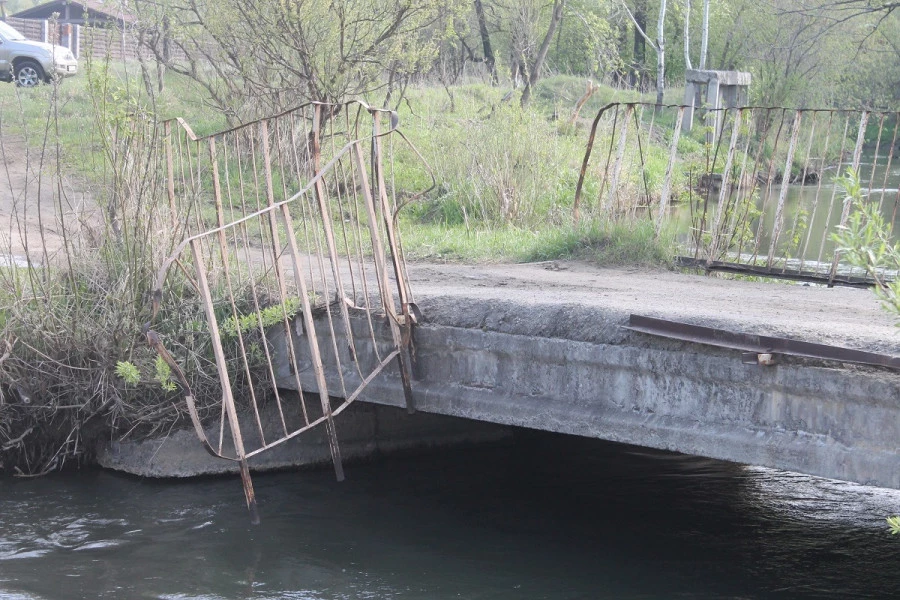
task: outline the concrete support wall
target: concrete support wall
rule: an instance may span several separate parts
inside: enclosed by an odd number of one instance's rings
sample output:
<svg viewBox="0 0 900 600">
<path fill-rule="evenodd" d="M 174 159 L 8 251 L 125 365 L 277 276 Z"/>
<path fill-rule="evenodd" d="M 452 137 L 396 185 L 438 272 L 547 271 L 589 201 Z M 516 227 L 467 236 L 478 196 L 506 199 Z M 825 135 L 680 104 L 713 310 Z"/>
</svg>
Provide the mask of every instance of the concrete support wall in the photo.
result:
<svg viewBox="0 0 900 600">
<path fill-rule="evenodd" d="M 772 367 L 742 364 L 740 353 L 627 332 L 617 327 L 622 317 L 583 307 L 551 307 L 473 303 L 468 306 L 458 303 L 422 308 L 431 321 L 416 328 L 413 390 L 420 411 L 628 443 L 900 489 L 900 470 L 897 465 L 900 436 L 900 381 L 894 373 L 796 360 Z M 361 395 L 365 401 L 402 407 L 403 396 L 396 371 L 383 373 Z M 316 389 L 302 345 L 298 344 L 301 378 L 308 390 Z M 279 382 L 290 389 L 294 378 L 281 350 Z M 362 362 L 372 361 L 372 348 L 365 346 L 360 335 L 357 349 Z M 342 356 L 348 383 L 356 377 L 348 356 Z M 276 350 L 284 348 L 284 340 L 275 332 L 271 340 Z M 332 376 L 331 390 L 340 389 Z"/>
<path fill-rule="evenodd" d="M 405 410 L 387 406 L 359 403 L 349 406 L 335 421 L 343 458 L 346 463 L 393 453 L 456 445 L 464 445 L 499 441 L 512 436 L 508 428 L 433 414 L 408 415 Z M 211 456 L 202 447 L 193 429 L 173 431 L 164 437 L 141 441 L 107 442 L 97 449 L 97 459 L 100 466 L 146 477 L 187 477 L 238 472 L 237 463 Z M 254 472 L 289 468 L 331 465 L 330 451 L 322 426 L 286 442 L 249 460 L 250 467 Z M 252 418 L 242 420 L 242 433 L 245 445 L 251 449 L 259 446 L 259 435 Z M 273 403 L 263 407 L 261 418 L 267 430 L 276 429 L 281 422 Z M 218 422 L 206 429 L 210 440 L 218 439 Z M 286 419 L 299 416 L 286 414 Z M 293 403 L 286 410 L 297 408 Z"/>
</svg>

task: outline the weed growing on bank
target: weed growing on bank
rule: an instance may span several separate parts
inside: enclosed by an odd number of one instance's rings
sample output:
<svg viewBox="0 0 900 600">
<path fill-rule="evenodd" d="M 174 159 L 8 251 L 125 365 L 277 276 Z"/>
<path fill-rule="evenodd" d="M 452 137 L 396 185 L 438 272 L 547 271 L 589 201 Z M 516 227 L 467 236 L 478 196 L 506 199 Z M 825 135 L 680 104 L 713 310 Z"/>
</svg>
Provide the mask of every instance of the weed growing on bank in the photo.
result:
<svg viewBox="0 0 900 600">
<path fill-rule="evenodd" d="M 0 252 L 11 265 L 0 270 L 0 471 L 26 476 L 43 474 L 89 458 L 98 438 L 162 434 L 185 417 L 183 403 L 166 365 L 159 362 L 140 331 L 151 318 L 151 300 L 158 268 L 183 236 L 183 228 L 175 227 L 165 199 L 165 172 L 158 151 L 158 121 L 167 99 L 144 93 L 137 76 L 105 62 L 88 60 L 80 77 L 64 83 L 28 89 L 0 87 L 0 153 L 11 181 L 2 198 L 4 214 L 9 214 L 9 228 L 0 235 Z M 181 360 L 203 416 L 221 396 L 202 307 L 194 287 L 177 275 L 167 287 L 178 299 L 155 328 L 171 342 L 170 350 Z M 177 82 L 169 90 L 178 94 Z"/>
</svg>

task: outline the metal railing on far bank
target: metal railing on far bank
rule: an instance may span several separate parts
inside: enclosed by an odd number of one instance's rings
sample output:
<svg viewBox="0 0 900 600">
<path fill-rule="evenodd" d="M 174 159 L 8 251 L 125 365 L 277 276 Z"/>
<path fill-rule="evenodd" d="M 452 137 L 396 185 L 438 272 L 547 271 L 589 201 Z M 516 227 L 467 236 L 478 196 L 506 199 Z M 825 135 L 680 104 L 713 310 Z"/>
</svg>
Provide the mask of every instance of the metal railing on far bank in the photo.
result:
<svg viewBox="0 0 900 600">
<path fill-rule="evenodd" d="M 649 212 L 659 228 L 673 226 L 678 234 L 681 266 L 844 285 L 870 285 L 874 280 L 862 269 L 843 263 L 832 235 L 847 222 L 852 206 L 841 180 L 852 170 L 859 178 L 864 202 L 876 203 L 888 224 L 895 223 L 900 195 L 900 166 L 897 162 L 899 113 L 771 107 L 742 107 L 706 111 L 689 132 L 684 127 L 685 107 L 634 103 L 612 103 L 599 110 L 591 125 L 574 201 L 574 217 L 633 214 L 639 211 Z"/>
</svg>

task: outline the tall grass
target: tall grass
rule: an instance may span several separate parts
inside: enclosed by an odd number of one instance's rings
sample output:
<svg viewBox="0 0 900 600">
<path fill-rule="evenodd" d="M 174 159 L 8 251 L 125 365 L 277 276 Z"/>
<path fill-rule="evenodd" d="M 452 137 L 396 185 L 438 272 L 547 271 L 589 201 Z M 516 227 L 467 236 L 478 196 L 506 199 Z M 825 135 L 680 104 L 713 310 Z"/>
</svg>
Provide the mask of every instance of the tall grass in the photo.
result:
<svg viewBox="0 0 900 600">
<path fill-rule="evenodd" d="M 418 146 L 433 169 L 439 185 L 429 197 L 411 208 L 419 221 L 451 225 L 481 223 L 506 223 L 522 226 L 549 219 L 556 225 L 566 221 L 572 202 L 583 141 L 579 136 L 563 133 L 537 109 L 521 108 L 516 101 L 502 101 L 501 90 L 476 84 L 459 87 L 454 92 L 453 101 L 436 88 L 419 88 L 408 91 L 408 101 L 401 106 L 401 122 L 406 133 Z M 397 165 L 399 187 L 415 188 L 417 182 L 405 176 L 407 165 L 416 166 L 410 155 L 404 162 L 402 153 Z"/>
<path fill-rule="evenodd" d="M 25 265 L 0 269 L 0 468 L 22 475 L 42 474 L 90 456 L 96 436 L 147 434 L 162 431 L 184 417 L 171 383 L 140 333 L 142 324 L 150 320 L 152 291 L 157 269 L 176 241 L 164 198 L 163 171 L 157 149 L 158 123 L 167 109 L 167 95 L 147 95 L 135 73 L 107 62 L 88 62 L 81 77 L 62 83 L 26 90 L 0 85 L 0 135 L 4 164 L 25 166 L 11 176 L 3 211 L 9 211 L 10 227 L 0 235 L 0 253 Z M 155 327 L 178 341 L 178 347 L 191 355 L 186 367 L 204 409 L 217 399 L 215 372 L 208 357 L 208 335 L 201 335 L 202 309 L 192 288 L 182 281 L 177 313 Z M 126 361 L 135 367 L 127 381 L 117 374 L 117 364 Z M 183 93 L 176 78 L 166 94 Z"/>
</svg>

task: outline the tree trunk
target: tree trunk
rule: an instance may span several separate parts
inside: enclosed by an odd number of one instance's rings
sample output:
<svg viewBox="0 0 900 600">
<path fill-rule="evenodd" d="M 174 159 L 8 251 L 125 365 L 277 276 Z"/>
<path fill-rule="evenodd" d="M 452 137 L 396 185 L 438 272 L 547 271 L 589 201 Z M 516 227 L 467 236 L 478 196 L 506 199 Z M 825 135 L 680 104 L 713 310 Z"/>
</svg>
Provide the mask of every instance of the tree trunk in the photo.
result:
<svg viewBox="0 0 900 600">
<path fill-rule="evenodd" d="M 691 0 L 685 0 L 684 35 L 684 51 L 685 69 L 688 70 L 693 69 L 690 58 L 690 22 Z"/>
<path fill-rule="evenodd" d="M 172 57 L 170 35 L 170 22 L 168 16 L 164 16 L 162 20 L 162 56 L 163 60 L 157 60 L 157 80 L 158 92 L 161 93 L 164 91 L 165 82 L 164 80 L 166 65 L 170 63 Z"/>
<path fill-rule="evenodd" d="M 710 0 L 704 0 L 703 19 L 702 24 L 701 41 L 700 58 L 699 69 L 702 70 L 706 69 L 708 44 L 709 24 L 709 10 Z"/>
<path fill-rule="evenodd" d="M 639 87 L 646 57 L 646 41 L 643 34 L 646 30 L 646 2 L 642 0 L 636 3 L 633 17 L 636 25 L 634 33 L 633 56 L 633 66 L 632 87 Z"/>
<path fill-rule="evenodd" d="M 656 43 L 657 57 L 657 94 L 656 105 L 662 105 L 665 86 L 665 44 L 664 29 L 666 8 L 667 0 L 661 0 L 657 28 L 657 39 Z"/>
<path fill-rule="evenodd" d="M 495 57 L 489 35 L 483 5 L 481 0 L 474 0 L 474 5 L 483 47 L 484 60 L 489 71 L 491 84 L 496 86 L 499 81 L 497 73 Z"/>
<path fill-rule="evenodd" d="M 541 70 L 556 30 L 562 18 L 565 7 L 566 0 L 555 0 L 550 23 L 547 31 L 533 63 L 531 70 L 527 77 L 526 83 L 521 100 L 521 105 L 525 106 L 530 99 L 531 92 L 532 88 L 537 82 L 540 77 Z"/>
</svg>

